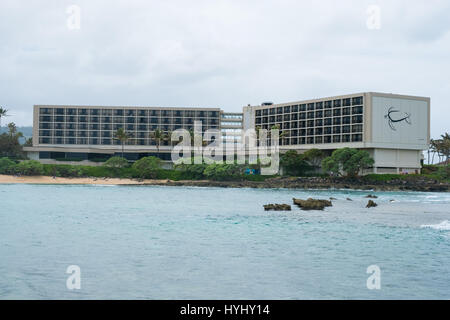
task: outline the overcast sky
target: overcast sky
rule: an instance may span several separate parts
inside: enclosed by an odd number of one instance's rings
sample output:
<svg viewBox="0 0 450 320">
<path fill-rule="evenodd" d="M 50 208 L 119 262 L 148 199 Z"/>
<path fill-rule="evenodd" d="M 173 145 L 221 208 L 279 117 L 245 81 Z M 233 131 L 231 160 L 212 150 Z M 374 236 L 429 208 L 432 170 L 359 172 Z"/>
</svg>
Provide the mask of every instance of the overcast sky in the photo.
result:
<svg viewBox="0 0 450 320">
<path fill-rule="evenodd" d="M 365 91 L 389 92 L 431 97 L 432 137 L 449 130 L 450 108 L 450 1 L 429 0 L 425 1 L 292 1 L 238 0 L 128 1 L 0 0 L 0 105 L 10 110 L 11 116 L 2 123 L 13 121 L 20 125 L 32 125 L 32 105 L 38 104 L 173 106 L 220 107 L 227 111 L 241 111 L 243 105 L 260 103 L 267 100 L 278 103 Z M 77 26 L 74 11 L 67 11 L 72 4 L 81 8 L 79 30 Z M 373 10 L 367 11 L 370 4 L 380 7 L 380 25 Z"/>
</svg>

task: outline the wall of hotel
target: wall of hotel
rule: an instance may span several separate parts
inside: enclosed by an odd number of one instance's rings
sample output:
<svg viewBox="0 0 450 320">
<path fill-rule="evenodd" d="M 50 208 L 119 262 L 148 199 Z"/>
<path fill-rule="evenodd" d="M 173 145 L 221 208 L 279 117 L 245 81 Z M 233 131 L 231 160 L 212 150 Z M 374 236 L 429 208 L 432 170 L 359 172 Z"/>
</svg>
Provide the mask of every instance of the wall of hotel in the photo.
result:
<svg viewBox="0 0 450 320">
<path fill-rule="evenodd" d="M 82 107 L 60 106 L 35 106 L 34 113 L 34 125 L 33 146 L 69 145 L 82 147 L 90 145 L 96 148 L 119 146 L 120 142 L 114 138 L 115 131 L 119 128 L 124 128 L 131 138 L 126 142 L 129 148 L 142 148 L 142 146 L 152 146 L 156 144 L 155 139 L 151 138 L 151 133 L 158 128 L 166 132 L 175 130 L 179 128 L 191 129 L 197 120 L 203 122 L 202 131 L 209 129 L 220 129 L 220 109 L 180 108 L 144 108 L 128 107 L 124 108 L 112 107 Z"/>
<path fill-rule="evenodd" d="M 397 168 L 404 172 L 408 169 L 417 169 L 421 167 L 421 151 L 417 150 L 390 149 L 376 148 L 378 149 L 373 149 L 371 153 L 375 161 L 375 167 L 378 167 L 377 172 L 381 174 L 384 168 Z"/>
<path fill-rule="evenodd" d="M 251 106 L 247 106 L 243 107 L 243 124 L 242 122 L 243 130 L 245 131 L 251 129 L 255 129 L 255 107 Z"/>
<path fill-rule="evenodd" d="M 286 134 L 285 138 L 280 140 L 280 145 L 281 149 L 291 149 L 292 147 L 300 149 L 309 148 L 334 149 L 342 147 L 346 144 L 356 148 L 361 146 L 364 140 L 365 115 L 366 113 L 364 94 L 355 94 L 351 95 L 341 96 L 320 99 L 304 101 L 266 106 L 256 106 L 254 115 L 255 126 L 269 130 L 274 126 L 279 126 L 282 132 Z"/>
<path fill-rule="evenodd" d="M 372 128 L 371 143 L 385 147 L 423 150 L 427 149 L 429 140 L 429 100 L 423 100 L 383 96 L 372 96 L 371 120 Z M 399 112 L 391 112 L 391 118 L 396 120 L 408 117 L 407 119 L 399 122 L 391 123 L 391 128 L 388 116 L 389 109 Z"/>
</svg>

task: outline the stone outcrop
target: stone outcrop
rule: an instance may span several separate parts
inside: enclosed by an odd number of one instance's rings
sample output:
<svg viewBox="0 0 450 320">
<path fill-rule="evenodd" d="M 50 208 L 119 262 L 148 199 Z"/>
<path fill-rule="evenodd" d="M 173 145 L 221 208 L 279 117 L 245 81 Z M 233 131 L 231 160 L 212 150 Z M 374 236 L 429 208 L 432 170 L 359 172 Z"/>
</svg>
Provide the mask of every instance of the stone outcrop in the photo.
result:
<svg viewBox="0 0 450 320">
<path fill-rule="evenodd" d="M 293 198 L 293 200 L 294 204 L 301 208 L 303 210 L 322 210 L 326 207 L 332 206 L 332 205 L 331 201 L 327 200 L 315 199 L 309 198 L 306 200 L 299 199 Z"/>
<path fill-rule="evenodd" d="M 366 208 L 370 208 L 378 206 L 373 200 L 369 200 L 367 206 L 366 204 Z"/>
<path fill-rule="evenodd" d="M 291 211 L 291 206 L 287 204 L 266 204 L 268 205 L 264 205 L 264 210 L 267 211 Z"/>
</svg>

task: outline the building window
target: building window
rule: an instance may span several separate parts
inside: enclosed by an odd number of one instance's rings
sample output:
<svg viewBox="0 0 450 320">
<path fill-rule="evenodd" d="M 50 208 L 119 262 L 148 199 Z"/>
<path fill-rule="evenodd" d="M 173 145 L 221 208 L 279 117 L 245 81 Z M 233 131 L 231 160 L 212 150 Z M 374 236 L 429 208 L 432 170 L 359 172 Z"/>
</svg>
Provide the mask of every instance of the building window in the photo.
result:
<svg viewBox="0 0 450 320">
<path fill-rule="evenodd" d="M 363 103 L 363 98 L 361 95 L 360 97 L 356 97 L 352 98 L 352 105 L 362 105 Z"/>
<path fill-rule="evenodd" d="M 363 112 L 363 108 L 362 106 L 358 106 L 356 107 L 352 107 L 352 114 L 362 114 Z"/>
<path fill-rule="evenodd" d="M 351 104 L 351 99 L 349 98 L 345 98 L 347 99 L 343 99 L 342 103 L 343 101 L 343 106 L 350 106 Z"/>
<path fill-rule="evenodd" d="M 43 115 L 51 115 L 53 113 L 53 109 L 49 108 L 40 108 L 40 114 Z"/>
<path fill-rule="evenodd" d="M 352 123 L 362 123 L 363 121 L 363 119 L 362 115 L 358 115 L 356 116 L 352 116 Z"/>
</svg>

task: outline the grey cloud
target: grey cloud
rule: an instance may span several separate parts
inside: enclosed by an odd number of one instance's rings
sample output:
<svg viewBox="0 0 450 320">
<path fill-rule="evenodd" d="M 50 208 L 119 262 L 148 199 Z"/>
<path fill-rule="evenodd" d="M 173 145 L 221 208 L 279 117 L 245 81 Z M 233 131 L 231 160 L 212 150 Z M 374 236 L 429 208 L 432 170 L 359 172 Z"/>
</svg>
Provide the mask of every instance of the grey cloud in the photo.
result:
<svg viewBox="0 0 450 320">
<path fill-rule="evenodd" d="M 366 8 L 374 1 L 297 1 L 291 0 L 263 1 L 176 1 L 21 1 L 3 0 L 0 4 L 0 71 L 0 104 L 12 109 L 10 119 L 20 125 L 31 125 L 33 104 L 81 104 L 189 106 L 218 106 L 231 111 L 239 111 L 243 105 L 269 100 L 280 102 L 370 90 L 430 96 L 432 100 L 432 135 L 436 136 L 448 128 L 447 100 L 450 45 L 448 20 L 449 6 L 445 1 L 433 1 L 433 6 L 426 1 L 378 1 L 382 14 L 382 30 L 372 31 L 366 28 Z M 81 7 L 81 30 L 71 31 L 66 28 L 66 7 L 75 3 Z"/>
</svg>

